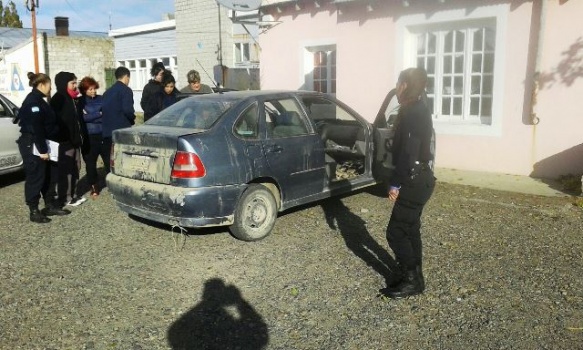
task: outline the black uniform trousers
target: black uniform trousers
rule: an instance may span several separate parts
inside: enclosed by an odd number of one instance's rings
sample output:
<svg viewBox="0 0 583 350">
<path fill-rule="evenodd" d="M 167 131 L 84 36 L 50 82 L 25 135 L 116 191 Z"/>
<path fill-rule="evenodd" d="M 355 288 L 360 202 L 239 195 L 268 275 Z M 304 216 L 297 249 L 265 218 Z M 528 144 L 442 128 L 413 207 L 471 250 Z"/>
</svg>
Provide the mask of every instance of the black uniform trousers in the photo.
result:
<svg viewBox="0 0 583 350">
<path fill-rule="evenodd" d="M 423 170 L 412 179 L 408 179 L 407 183 L 403 184 L 399 192 L 399 195 L 394 205 L 393 209 L 386 232 L 388 242 L 395 255 L 397 261 L 410 271 L 417 266 L 421 266 L 422 262 L 422 244 L 420 228 L 421 226 L 421 215 L 425 205 L 432 195 L 435 185 L 435 178 L 432 171 L 428 168 Z"/>
<path fill-rule="evenodd" d="M 103 137 L 102 140 L 102 145 L 103 149 L 102 158 L 104 163 L 105 175 L 107 175 L 110 171 L 110 158 L 111 154 L 112 138 L 110 137 Z"/>
<path fill-rule="evenodd" d="M 89 185 L 98 185 L 97 161 L 100 155 L 105 164 L 105 160 L 109 158 L 110 150 L 103 145 L 103 139 L 101 134 L 93 134 L 89 136 L 89 143 L 90 145 L 88 153 L 84 155 L 84 160 L 86 164 L 87 178 Z"/>
<path fill-rule="evenodd" d="M 17 142 L 19 146 L 19 150 L 22 157 L 25 173 L 25 191 L 24 191 L 26 205 L 31 206 L 38 207 L 41 195 L 46 198 L 50 180 L 49 163 L 54 163 L 47 160 L 43 160 L 38 156 L 33 154 L 33 138 L 32 134 L 25 134 L 23 133 Z"/>
</svg>

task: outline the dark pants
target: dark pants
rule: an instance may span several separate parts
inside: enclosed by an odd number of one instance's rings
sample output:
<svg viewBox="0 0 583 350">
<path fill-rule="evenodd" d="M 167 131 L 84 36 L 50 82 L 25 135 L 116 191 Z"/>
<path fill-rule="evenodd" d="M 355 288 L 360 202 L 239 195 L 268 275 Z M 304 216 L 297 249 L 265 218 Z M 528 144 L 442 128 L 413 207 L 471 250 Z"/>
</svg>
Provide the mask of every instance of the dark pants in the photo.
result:
<svg viewBox="0 0 583 350">
<path fill-rule="evenodd" d="M 104 163 L 105 175 L 107 175 L 110 171 L 110 158 L 111 154 L 112 138 L 110 137 L 103 137 L 102 142 L 102 146 L 104 151 L 102 155 L 102 158 Z"/>
<path fill-rule="evenodd" d="M 32 135 L 24 134 L 18 139 L 19 150 L 22 157 L 25 173 L 25 183 L 24 188 L 25 201 L 28 206 L 38 207 L 41 195 L 45 198 L 48 190 L 50 178 L 50 173 L 48 170 L 50 161 L 46 160 L 42 160 L 39 156 L 33 155 L 33 140 Z"/>
<path fill-rule="evenodd" d="M 56 199 L 56 204 L 59 206 L 64 206 L 67 201 L 67 196 L 69 191 L 72 198 L 76 196 L 76 189 L 79 176 L 79 169 L 77 163 L 77 151 L 69 142 L 63 142 L 59 144 L 59 155 L 58 162 L 51 162 L 51 179 L 47 195 L 44 201 L 52 202 Z"/>
<path fill-rule="evenodd" d="M 403 184 L 396 202 L 395 202 L 389 223 L 386 232 L 388 242 L 395 255 L 397 261 L 410 270 L 422 265 L 422 243 L 420 230 L 421 224 L 421 216 L 424 206 L 432 195 L 435 185 L 435 178 L 431 170 L 424 170 L 413 179 L 406 184 Z"/>
<path fill-rule="evenodd" d="M 104 147 L 102 138 L 101 134 L 96 134 L 94 135 L 89 135 L 89 152 L 84 155 L 84 160 L 86 164 L 87 180 L 89 185 L 98 185 L 97 161 L 100 155 L 105 164 L 106 158 L 109 158 L 109 148 Z"/>
</svg>

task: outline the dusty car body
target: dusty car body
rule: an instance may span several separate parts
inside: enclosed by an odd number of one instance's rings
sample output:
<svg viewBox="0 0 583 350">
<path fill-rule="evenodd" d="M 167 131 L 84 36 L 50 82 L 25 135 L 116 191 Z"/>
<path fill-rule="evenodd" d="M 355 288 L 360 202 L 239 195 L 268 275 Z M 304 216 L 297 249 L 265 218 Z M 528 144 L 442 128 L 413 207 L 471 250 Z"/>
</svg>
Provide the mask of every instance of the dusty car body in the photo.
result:
<svg viewBox="0 0 583 350">
<path fill-rule="evenodd" d="M 10 101 L 4 96 L 0 94 L 0 175 L 20 171 L 23 169 L 23 161 L 16 141 L 20 136 L 20 128 L 17 123 L 18 107 Z"/>
<path fill-rule="evenodd" d="M 188 97 L 164 110 L 143 125 L 114 131 L 113 138 L 111 172 L 107 177 L 107 185 L 117 204 L 124 212 L 158 222 L 185 227 L 228 226 L 232 234 L 239 239 L 250 241 L 261 239 L 272 231 L 278 212 L 300 205 L 374 185 L 390 174 L 392 168 L 390 154 L 385 147 L 392 131 L 387 127 L 375 127 L 349 107 L 329 95 L 304 91 L 241 91 Z"/>
</svg>

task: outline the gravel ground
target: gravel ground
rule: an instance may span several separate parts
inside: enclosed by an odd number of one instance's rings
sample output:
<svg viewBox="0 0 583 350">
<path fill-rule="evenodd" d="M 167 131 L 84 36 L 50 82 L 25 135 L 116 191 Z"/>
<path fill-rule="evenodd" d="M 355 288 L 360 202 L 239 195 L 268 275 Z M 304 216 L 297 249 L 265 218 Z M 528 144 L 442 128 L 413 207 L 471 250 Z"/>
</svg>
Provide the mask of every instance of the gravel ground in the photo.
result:
<svg viewBox="0 0 583 350">
<path fill-rule="evenodd" d="M 167 227 L 130 218 L 118 210 L 107 193 L 76 208 L 68 217 L 57 217 L 48 226 L 29 223 L 22 197 L 24 183 L 17 177 L 0 177 L 1 218 L 0 253 L 0 349 L 454 349 L 583 349 L 583 212 L 570 198 L 542 197 L 440 183 L 423 216 L 426 294 L 395 302 L 378 296 L 376 291 L 384 285 L 390 257 L 384 234 L 391 206 L 377 188 L 290 211 L 279 217 L 273 234 L 261 242 L 249 243 L 236 240 L 223 229 L 192 231 L 186 236 L 174 235 Z"/>
</svg>

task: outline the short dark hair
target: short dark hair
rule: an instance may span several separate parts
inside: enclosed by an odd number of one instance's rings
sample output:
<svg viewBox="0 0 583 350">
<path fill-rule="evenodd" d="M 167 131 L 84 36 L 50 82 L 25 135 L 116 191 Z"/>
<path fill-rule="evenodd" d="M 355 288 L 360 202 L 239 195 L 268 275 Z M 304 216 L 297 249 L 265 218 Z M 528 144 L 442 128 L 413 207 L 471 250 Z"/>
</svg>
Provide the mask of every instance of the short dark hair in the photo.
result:
<svg viewBox="0 0 583 350">
<path fill-rule="evenodd" d="M 152 77 L 153 77 L 157 76 L 160 72 L 165 70 L 165 66 L 164 66 L 163 62 L 156 62 L 152 67 L 150 71 Z"/>
<path fill-rule="evenodd" d="M 86 91 L 91 87 L 95 87 L 95 89 L 99 89 L 99 84 L 93 77 L 87 76 L 83 78 L 82 79 L 78 86 L 80 91 L 82 95 L 85 95 Z"/>
<path fill-rule="evenodd" d="M 116 69 L 114 74 L 116 79 L 120 79 L 127 75 L 128 77 L 130 76 L 130 72 L 128 68 L 121 66 Z"/>
<path fill-rule="evenodd" d="M 162 79 L 162 85 L 165 86 L 170 83 L 176 83 L 175 79 L 170 70 L 165 70 L 167 71 L 164 71 Z"/>
</svg>

